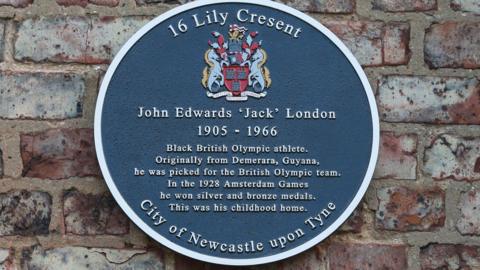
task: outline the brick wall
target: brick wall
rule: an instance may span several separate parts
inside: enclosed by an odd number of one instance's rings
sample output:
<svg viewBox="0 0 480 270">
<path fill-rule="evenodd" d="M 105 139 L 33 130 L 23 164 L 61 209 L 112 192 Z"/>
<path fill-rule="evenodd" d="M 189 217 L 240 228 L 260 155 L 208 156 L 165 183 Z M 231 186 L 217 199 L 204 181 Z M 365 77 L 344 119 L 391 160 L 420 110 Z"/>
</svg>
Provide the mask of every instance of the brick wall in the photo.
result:
<svg viewBox="0 0 480 270">
<path fill-rule="evenodd" d="M 325 242 L 298 256 L 278 263 L 252 268 L 262 269 L 480 269 L 480 2 L 476 0 L 284 0 L 288 4 L 308 13 L 322 22 L 339 36 L 353 52 L 364 67 L 375 92 L 380 114 L 382 135 L 379 160 L 373 181 L 363 202 L 346 224 Z M 113 56 L 128 37 L 147 21 L 177 5 L 174 1 L 146 0 L 0 0 L 0 265 L 7 269 L 142 269 L 146 268 L 174 270 L 191 269 L 226 269 L 190 260 L 159 246 L 132 225 L 113 200 L 101 178 L 95 155 L 92 133 L 94 106 L 100 79 Z"/>
</svg>

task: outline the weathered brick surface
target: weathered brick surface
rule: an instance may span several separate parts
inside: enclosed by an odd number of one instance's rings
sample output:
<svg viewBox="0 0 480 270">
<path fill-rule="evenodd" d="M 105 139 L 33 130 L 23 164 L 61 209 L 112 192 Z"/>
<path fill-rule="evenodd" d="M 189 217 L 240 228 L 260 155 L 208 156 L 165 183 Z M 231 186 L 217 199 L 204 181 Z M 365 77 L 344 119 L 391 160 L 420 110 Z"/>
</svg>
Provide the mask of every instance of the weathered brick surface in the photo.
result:
<svg viewBox="0 0 480 270">
<path fill-rule="evenodd" d="M 148 21 L 148 18 L 142 17 L 123 17 L 119 18 L 109 17 L 41 17 L 39 18 L 29 19 L 22 21 L 18 27 L 17 37 L 15 41 L 15 59 L 22 61 L 32 61 L 39 62 L 43 61 L 72 63 L 73 62 L 90 64 L 101 63 L 108 63 L 119 50 L 124 43 L 142 26 Z M 31 46 L 31 44 L 36 44 L 36 46 Z"/>
<path fill-rule="evenodd" d="M 350 216 L 345 222 L 339 229 L 340 231 L 347 232 L 357 233 L 361 232 L 362 228 L 365 223 L 365 221 L 363 217 L 363 211 L 362 202 L 353 212 Z"/>
<path fill-rule="evenodd" d="M 33 3 L 33 0 L 0 0 L 0 6 L 12 6 L 17 8 L 21 8 L 26 7 L 32 3 Z"/>
<path fill-rule="evenodd" d="M 91 63 L 106 63 L 110 61 L 130 37 L 139 29 L 150 20 L 150 18 L 144 17 L 126 17 L 122 18 L 106 17 L 102 17 L 100 18 L 96 17 L 91 20 L 92 26 L 88 33 L 86 52 L 86 57 L 85 61 Z"/>
<path fill-rule="evenodd" d="M 405 187 L 388 187 L 377 190 L 378 208 L 376 212 L 376 228 L 385 230 L 406 231 L 429 231 L 444 225 L 445 217 L 445 193 L 438 188 L 428 189 L 412 189 Z"/>
<path fill-rule="evenodd" d="M 408 47 L 410 27 L 408 23 L 400 22 L 393 22 L 386 24 L 379 21 L 347 21 L 329 20 L 322 23 L 338 36 L 352 52 L 360 63 L 365 66 L 392 65 L 402 65 L 408 62 L 410 55 Z"/>
<path fill-rule="evenodd" d="M 190 258 L 179 254 L 175 254 L 175 270 L 187 270 L 191 269 L 202 270 L 206 269 L 208 267 L 207 264 L 200 261 L 196 260 Z"/>
<path fill-rule="evenodd" d="M 276 0 L 294 8 L 305 12 L 320 13 L 327 13 L 348 14 L 354 12 L 355 8 L 355 0 Z M 137 5 L 144 5 L 162 3 L 172 3 L 172 1 L 168 0 L 136 0 Z M 183 3 L 189 2 L 189 0 L 178 0 L 174 2 Z"/>
<path fill-rule="evenodd" d="M 113 269 L 124 270 L 131 269 L 160 270 L 165 269 L 163 255 L 158 251 L 152 251 L 129 249 L 125 249 L 121 250 L 117 249 L 74 247 L 69 246 L 50 249 L 44 249 L 39 246 L 23 249 L 22 253 L 21 264 L 24 269 L 42 269 L 46 270 L 69 269 L 76 269 L 80 270 L 85 269 L 108 270 Z"/>
<path fill-rule="evenodd" d="M 408 64 L 410 56 L 409 44 L 410 38 L 410 25 L 405 23 L 391 22 L 385 26 L 385 29 L 383 41 L 383 49 L 384 65 L 391 65 Z"/>
<path fill-rule="evenodd" d="M 56 1 L 59 5 L 68 6 L 80 6 L 85 7 L 89 4 L 104 6 L 108 6 L 113 7 L 118 6 L 119 2 L 119 0 L 56 0 Z"/>
<path fill-rule="evenodd" d="M 59 130 L 50 130 L 37 133 L 21 134 L 21 155 L 23 162 L 23 176 L 57 180 L 76 176 L 80 177 L 91 176 L 99 176 L 99 169 L 95 153 L 93 138 L 93 131 L 90 129 L 61 129 Z"/>
<path fill-rule="evenodd" d="M 17 269 L 16 265 L 15 258 L 14 250 L 4 249 L 0 249 L 0 269 L 5 270 L 15 270 Z"/>
<path fill-rule="evenodd" d="M 327 261 L 325 252 L 323 247 L 317 246 L 302 253 L 284 260 L 274 263 L 257 266 L 247 266 L 241 267 L 218 265 L 201 262 L 179 254 L 175 254 L 175 270 L 314 270 L 327 270 L 326 265 Z"/>
<path fill-rule="evenodd" d="M 229 266 L 223 265 L 211 264 L 192 259 L 188 257 L 179 254 L 175 254 L 175 270 L 231 270 L 270 270 L 269 266 L 263 267 L 261 265 L 259 269 L 255 267 L 247 267 L 249 266 L 241 267 Z M 271 268 L 276 270 L 281 268 L 276 268 Z"/>
<path fill-rule="evenodd" d="M 5 21 L 0 20 L 0 61 L 3 61 L 4 59 L 4 52 L 5 44 L 4 46 L 5 40 Z M 0 1 L 0 7 L 1 5 L 1 0 Z"/>
<path fill-rule="evenodd" d="M 424 49 L 426 63 L 432 68 L 480 68 L 480 22 L 443 22 L 432 24 L 426 31 Z"/>
<path fill-rule="evenodd" d="M 383 39 L 383 58 L 384 56 L 383 65 L 403 65 L 408 64 L 411 54 L 409 47 L 410 39 L 410 27 L 409 23 L 405 22 L 390 22 L 385 25 Z"/>
<path fill-rule="evenodd" d="M 458 11 L 471 12 L 476 14 L 480 14 L 480 2 L 477 0 L 451 0 L 451 8 L 454 10 Z"/>
<path fill-rule="evenodd" d="M 447 134 L 443 134 L 433 139 L 431 145 L 426 148 L 424 158 L 424 172 L 437 180 L 453 179 L 454 180 L 465 180 L 469 181 L 480 180 L 480 138 L 468 138 Z"/>
<path fill-rule="evenodd" d="M 99 194 L 101 195 L 84 194 L 74 189 L 65 192 L 63 199 L 63 210 L 66 233 L 81 235 L 88 235 L 109 234 L 118 235 L 128 233 L 129 225 L 129 221 L 113 198 L 109 193 Z"/>
<path fill-rule="evenodd" d="M 478 106 L 480 99 L 480 84 L 478 80 L 474 78 L 441 77 L 419 76 L 388 76 L 380 78 L 377 96 L 377 102 L 381 119 L 388 122 L 398 122 L 460 124 L 480 124 L 480 106 Z"/>
<path fill-rule="evenodd" d="M 328 251 L 328 256 L 330 269 L 341 270 L 361 269 L 364 270 L 380 270 L 384 269 L 395 270 L 403 270 L 407 269 L 407 261 L 406 246 L 402 245 L 361 244 L 347 244 L 337 243 L 329 246 Z"/>
<path fill-rule="evenodd" d="M 459 200 L 457 207 L 461 213 L 456 225 L 457 230 L 462 234 L 471 234 L 480 235 L 480 193 L 476 190 L 470 190 L 472 191 L 462 193 Z"/>
<path fill-rule="evenodd" d="M 323 245 L 318 245 L 296 256 L 289 258 L 285 260 L 281 261 L 272 267 L 272 270 L 323 270 L 327 270 L 327 261 L 326 244 L 321 244 Z M 268 270 L 266 269 L 254 269 L 257 270 Z"/>
<path fill-rule="evenodd" d="M 418 137 L 414 134 L 405 134 L 397 135 L 392 132 L 382 132 L 380 144 L 379 155 L 374 175 L 374 178 L 385 179 L 385 178 L 398 179 L 407 179 L 412 180 L 416 179 L 416 175 L 417 161 L 416 157 L 417 143 Z"/>
<path fill-rule="evenodd" d="M 129 37 L 152 17 L 189 0 L 56 0 L 46 3 L 42 0 L 0 0 L 0 118 L 0 233 L 0 269 L 78 269 L 277 270 L 407 269 L 466 270 L 480 269 L 478 238 L 480 234 L 480 197 L 475 181 L 480 180 L 480 135 L 476 135 L 480 120 L 480 2 L 473 0 L 275 0 L 311 14 L 338 35 L 361 63 L 374 87 L 382 124 L 380 151 L 374 178 L 383 180 L 373 182 L 361 205 L 334 234 L 321 244 L 292 258 L 261 266 L 239 267 L 217 265 L 196 261 L 169 251 L 165 258 L 155 251 L 133 249 L 151 246 L 154 241 L 129 226 L 130 222 L 109 194 L 93 190 L 100 173 L 95 156 L 92 129 L 84 129 L 89 113 L 93 111 L 96 88 L 94 75 L 100 77 L 107 65 Z M 432 187 L 432 179 L 441 181 L 438 188 Z M 2 177 L 4 164 L 8 177 Z M 39 246 L 29 247 L 38 241 Z"/>
<path fill-rule="evenodd" d="M 433 10 L 437 9 L 437 0 L 372 0 L 373 9 L 380 10 L 387 12 L 403 12 L 420 11 L 424 11 Z"/>
<path fill-rule="evenodd" d="M 19 235 L 25 235 L 23 236 L 42 234 L 47 234 L 50 222 L 51 208 L 52 201 L 51 197 L 48 193 L 37 191 L 29 191 L 23 190 L 21 191 L 12 191 L 5 193 L 0 193 L 0 236 Z"/>
<path fill-rule="evenodd" d="M 15 119 L 62 119 L 78 117 L 82 115 L 83 107 L 83 99 L 85 91 L 85 83 L 84 78 L 80 75 L 74 74 L 52 73 L 28 73 L 0 72 L 0 99 L 2 102 L 0 108 L 0 118 Z"/>
<path fill-rule="evenodd" d="M 82 17 L 40 17 L 38 18 L 28 19 L 18 24 L 17 36 L 15 40 L 15 58 L 18 60 L 47 61 L 58 62 L 84 62 L 85 57 L 87 32 L 89 27 L 87 19 Z M 37 46 L 32 46 L 33 43 Z"/>
<path fill-rule="evenodd" d="M 445 244 L 431 244 L 422 248 L 420 252 L 421 270 L 434 270 L 445 269 L 447 270 L 454 269 L 471 270 L 478 269 L 480 265 L 480 248 L 476 246 Z"/>
<path fill-rule="evenodd" d="M 1 149 L 0 150 L 0 178 L 3 177 L 4 173 L 3 164 L 3 153 Z"/>
<path fill-rule="evenodd" d="M 379 65 L 383 62 L 382 53 L 382 31 L 384 24 L 381 22 L 346 21 L 345 21 L 327 21 L 324 25 L 338 36 L 352 52 L 356 57 L 360 64 L 365 65 Z"/>
<path fill-rule="evenodd" d="M 183 4 L 189 2 L 189 0 L 178 0 L 174 2 L 170 0 L 136 0 L 137 5 L 155 4 L 158 3 L 176 3 Z"/>
<path fill-rule="evenodd" d="M 355 8 L 355 0 L 281 0 L 279 1 L 294 8 L 302 11 L 309 12 L 332 13 L 352 13 Z"/>
</svg>

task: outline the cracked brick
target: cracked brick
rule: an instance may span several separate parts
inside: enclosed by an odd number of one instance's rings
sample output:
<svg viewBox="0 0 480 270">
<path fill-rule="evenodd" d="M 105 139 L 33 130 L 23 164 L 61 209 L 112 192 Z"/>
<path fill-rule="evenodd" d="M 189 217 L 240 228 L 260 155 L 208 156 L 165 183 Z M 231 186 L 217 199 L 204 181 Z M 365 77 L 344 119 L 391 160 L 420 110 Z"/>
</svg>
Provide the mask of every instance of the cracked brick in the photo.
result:
<svg viewBox="0 0 480 270">
<path fill-rule="evenodd" d="M 393 179 L 399 179 L 416 180 L 416 175 L 417 162 L 416 155 L 417 143 L 418 137 L 414 134 L 402 134 L 398 135 L 391 132 L 382 132 L 381 135 L 379 155 L 374 175 L 374 178 L 380 179 L 384 179 L 388 178 Z"/>
<path fill-rule="evenodd" d="M 21 262 L 23 269 L 42 269 L 46 270 L 69 269 L 88 269 L 105 270 L 116 269 L 120 270 L 139 269 L 147 269 L 164 270 L 165 266 L 162 253 L 156 250 L 152 251 L 138 249 L 121 249 L 97 248 L 73 247 L 69 246 L 47 249 L 46 250 L 39 245 L 28 248 L 22 250 Z"/>
<path fill-rule="evenodd" d="M 451 179 L 459 181 L 476 181 L 480 180 L 480 138 L 468 137 L 464 137 L 447 134 L 441 134 L 434 138 L 429 146 L 425 148 L 424 159 L 424 172 L 436 180 L 440 180 Z"/>
</svg>

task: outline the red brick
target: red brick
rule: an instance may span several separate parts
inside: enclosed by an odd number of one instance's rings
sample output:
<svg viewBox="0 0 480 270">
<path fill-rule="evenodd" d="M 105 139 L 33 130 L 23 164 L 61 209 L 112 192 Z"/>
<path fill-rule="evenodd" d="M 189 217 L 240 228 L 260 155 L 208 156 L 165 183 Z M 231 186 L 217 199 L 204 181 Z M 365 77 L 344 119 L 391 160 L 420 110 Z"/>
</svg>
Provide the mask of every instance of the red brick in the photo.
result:
<svg viewBox="0 0 480 270">
<path fill-rule="evenodd" d="M 294 8 L 305 12 L 318 13 L 327 13 L 344 14 L 348 14 L 352 13 L 355 9 L 355 0 L 276 0 Z M 188 2 L 191 0 L 180 0 L 176 1 L 164 0 L 136 0 L 137 5 L 143 5 L 163 3 L 168 4 L 174 4 L 178 3 L 183 4 Z"/>
<path fill-rule="evenodd" d="M 268 265 L 264 265 L 265 267 L 259 266 L 261 267 L 240 267 L 220 265 L 213 264 L 207 263 L 190 258 L 177 253 L 175 253 L 175 264 L 174 269 L 177 270 L 265 270 L 269 270 Z"/>
<path fill-rule="evenodd" d="M 317 269 L 322 270 L 326 269 L 326 252 L 322 245 L 320 245 L 303 252 L 295 256 L 279 262 L 249 267 L 248 266 L 242 267 L 216 265 L 195 260 L 177 253 L 175 255 L 175 270 L 306 270 Z"/>
<path fill-rule="evenodd" d="M 406 246 L 402 245 L 362 244 L 341 244 L 339 243 L 330 245 L 328 249 L 328 256 L 330 269 L 341 270 L 350 270 L 354 269 L 371 270 L 382 270 L 386 269 L 393 270 L 403 270 L 407 269 L 407 261 Z"/>
<path fill-rule="evenodd" d="M 323 270 L 327 269 L 327 262 L 326 253 L 325 242 L 321 244 L 314 247 L 295 256 L 279 262 L 271 269 L 280 270 L 307 270 L 316 269 Z"/>
<path fill-rule="evenodd" d="M 329 20 L 323 22 L 325 26 L 337 35 L 353 53 L 359 62 L 364 66 L 399 65 L 408 63 L 409 57 L 409 36 L 410 28 L 408 23 L 400 22 L 384 23 L 379 21 L 339 21 Z"/>
<path fill-rule="evenodd" d="M 207 267 L 206 263 L 187 257 L 177 253 L 175 253 L 175 270 L 190 270 L 188 269 L 202 270 L 207 269 Z"/>
<path fill-rule="evenodd" d="M 128 219 L 124 214 L 111 195 L 108 193 L 97 195 L 80 193 L 78 190 L 73 189 L 65 192 L 63 199 L 63 210 L 66 233 L 81 235 L 92 235 L 107 234 L 116 235 L 127 234 L 129 229 L 129 223 Z"/>
<path fill-rule="evenodd" d="M 480 124 L 480 88 L 480 84 L 478 80 L 474 78 L 446 77 L 416 76 L 397 76 L 393 75 L 380 78 L 377 96 L 377 101 L 380 117 L 383 121 L 392 122 L 459 124 Z"/>
<path fill-rule="evenodd" d="M 425 189 L 420 189 L 416 190 L 404 187 L 388 187 L 377 190 L 378 208 L 376 212 L 376 229 L 400 231 L 430 231 L 436 228 L 443 227 L 445 220 L 445 192 L 439 188 Z"/>
<path fill-rule="evenodd" d="M 92 4 L 102 6 L 108 6 L 113 7 L 118 6 L 119 2 L 119 0 L 56 0 L 56 1 L 59 5 L 68 6 L 80 6 L 85 7 L 89 4 Z"/>
<path fill-rule="evenodd" d="M 421 249 L 420 253 L 421 269 L 424 270 L 454 269 L 471 270 L 478 269 L 480 262 L 480 249 L 478 246 L 443 244 L 431 244 Z"/>
<path fill-rule="evenodd" d="M 399 65 L 408 64 L 410 57 L 410 51 L 409 47 L 410 37 L 410 25 L 405 23 L 391 22 L 385 26 L 385 31 L 383 39 L 384 47 L 383 51 L 384 57 L 384 65 Z"/>
<path fill-rule="evenodd" d="M 372 4 L 374 10 L 379 10 L 387 12 L 415 12 L 422 11 L 437 10 L 437 0 L 373 0 Z"/>
<path fill-rule="evenodd" d="M 344 13 L 344 14 L 353 12 L 355 8 L 355 0 L 279 0 L 279 1 L 296 9 L 307 12 L 317 13 Z"/>
<path fill-rule="evenodd" d="M 51 197 L 48 193 L 39 191 L 14 190 L 6 193 L 0 193 L 0 236 L 18 235 L 27 236 L 48 234 L 52 210 L 51 209 L 52 201 Z"/>
<path fill-rule="evenodd" d="M 19 24 L 15 42 L 15 59 L 22 61 L 70 63 L 101 64 L 108 63 L 130 37 L 142 26 L 150 20 L 146 17 L 58 17 L 43 17 L 28 19 L 23 21 Z M 36 46 L 31 46 L 31 44 L 36 44 Z"/>
<path fill-rule="evenodd" d="M 175 1 L 167 0 L 136 0 L 137 5 L 155 4 L 159 3 L 170 4 L 176 4 L 181 3 L 179 4 L 184 4 L 192 0 L 179 0 Z"/>
<path fill-rule="evenodd" d="M 476 68 L 480 68 L 480 22 L 444 22 L 432 24 L 426 31 L 424 45 L 425 61 L 431 68 L 466 68 L 471 69 Z"/>
<path fill-rule="evenodd" d="M 397 135 L 392 132 L 382 132 L 381 135 L 379 155 L 374 175 L 374 178 L 380 179 L 384 179 L 388 178 L 393 179 L 401 179 L 416 180 L 416 175 L 417 161 L 416 157 L 417 143 L 417 136 L 414 134 L 405 134 Z"/>
<path fill-rule="evenodd" d="M 363 217 L 363 207 L 361 203 L 353 212 L 347 220 L 343 224 L 339 229 L 339 231 L 346 232 L 358 233 L 361 232 L 362 228 L 365 223 L 365 221 Z"/>
<path fill-rule="evenodd" d="M 50 130 L 37 133 L 21 134 L 21 155 L 23 162 L 23 176 L 55 180 L 73 177 L 99 176 L 100 174 L 95 152 L 93 138 L 93 131 L 90 129 L 62 129 L 58 130 Z"/>
<path fill-rule="evenodd" d="M 45 249 L 38 245 L 33 247 L 23 249 L 21 259 L 22 269 L 85 269 L 106 270 L 152 269 L 165 270 L 165 265 L 163 255 L 159 250 L 129 249 L 93 248 L 67 246 Z"/>
<path fill-rule="evenodd" d="M 441 134 L 434 138 L 433 139 L 431 144 L 425 149 L 424 162 L 424 172 L 436 180 L 440 180 L 451 179 L 459 181 L 476 181 L 480 180 L 480 138 L 464 137 L 447 134 Z"/>
</svg>

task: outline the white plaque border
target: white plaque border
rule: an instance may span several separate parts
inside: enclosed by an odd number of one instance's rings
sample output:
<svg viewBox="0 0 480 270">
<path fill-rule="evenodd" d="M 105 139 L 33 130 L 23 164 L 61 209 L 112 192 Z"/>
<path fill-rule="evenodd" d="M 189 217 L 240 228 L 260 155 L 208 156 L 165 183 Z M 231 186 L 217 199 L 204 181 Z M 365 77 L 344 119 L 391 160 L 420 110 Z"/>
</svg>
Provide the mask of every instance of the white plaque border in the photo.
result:
<svg viewBox="0 0 480 270">
<path fill-rule="evenodd" d="M 106 73 L 102 82 L 96 104 L 94 124 L 94 133 L 96 152 L 102 173 L 110 191 L 117 202 L 130 219 L 148 235 L 165 246 L 179 253 L 198 260 L 216 264 L 240 266 L 264 264 L 284 259 L 300 253 L 316 245 L 334 232 L 337 228 L 341 226 L 352 213 L 360 202 L 368 187 L 372 177 L 377 160 L 379 144 L 379 125 L 378 112 L 372 89 L 362 68 L 350 50 L 329 30 L 319 22 L 313 18 L 293 8 L 277 2 L 262 0 L 198 0 L 174 8 L 153 19 L 134 34 L 123 46 L 113 59 Z M 150 30 L 167 19 L 188 10 L 207 5 L 221 3 L 244 3 L 270 7 L 297 17 L 315 28 L 325 35 L 338 47 L 351 63 L 360 79 L 366 92 L 372 116 L 373 134 L 371 155 L 368 168 L 362 183 L 357 193 L 345 211 L 327 228 L 317 236 L 299 246 L 274 255 L 249 259 L 232 259 L 206 255 L 183 247 L 167 239 L 154 230 L 139 217 L 121 195 L 112 178 L 106 163 L 102 141 L 101 119 L 104 100 L 109 83 L 117 67 L 132 46 L 144 35 Z"/>
</svg>

